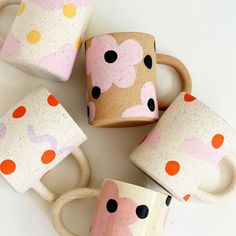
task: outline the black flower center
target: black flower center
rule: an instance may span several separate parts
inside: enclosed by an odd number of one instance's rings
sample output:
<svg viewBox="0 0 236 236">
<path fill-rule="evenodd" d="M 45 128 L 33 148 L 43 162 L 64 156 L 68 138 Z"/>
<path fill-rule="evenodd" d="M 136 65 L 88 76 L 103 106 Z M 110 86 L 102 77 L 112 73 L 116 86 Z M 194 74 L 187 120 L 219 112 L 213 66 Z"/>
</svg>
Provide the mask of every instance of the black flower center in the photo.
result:
<svg viewBox="0 0 236 236">
<path fill-rule="evenodd" d="M 117 60 L 118 56 L 118 55 L 114 50 L 110 50 L 108 51 L 104 54 L 104 58 L 107 63 L 113 63 Z"/>
<path fill-rule="evenodd" d="M 149 213 L 149 210 L 147 206 L 145 205 L 139 205 L 136 209 L 136 215 L 139 217 L 137 218 L 144 219 L 148 216 Z"/>
<path fill-rule="evenodd" d="M 94 86 L 92 89 L 92 96 L 94 99 L 98 99 L 99 98 L 101 94 L 101 90 L 98 86 Z"/>
<path fill-rule="evenodd" d="M 108 201 L 106 205 L 106 208 L 109 213 L 113 213 L 116 212 L 117 208 L 118 208 L 118 204 L 116 200 L 112 199 L 108 200 Z"/>
<path fill-rule="evenodd" d="M 152 63 L 153 65 L 152 58 L 150 55 L 146 55 L 148 56 L 145 56 L 144 61 L 145 66 L 149 69 L 152 69 Z"/>
<path fill-rule="evenodd" d="M 155 102 L 153 98 L 150 98 L 148 101 L 147 105 L 150 111 L 153 112 L 155 111 Z"/>
</svg>

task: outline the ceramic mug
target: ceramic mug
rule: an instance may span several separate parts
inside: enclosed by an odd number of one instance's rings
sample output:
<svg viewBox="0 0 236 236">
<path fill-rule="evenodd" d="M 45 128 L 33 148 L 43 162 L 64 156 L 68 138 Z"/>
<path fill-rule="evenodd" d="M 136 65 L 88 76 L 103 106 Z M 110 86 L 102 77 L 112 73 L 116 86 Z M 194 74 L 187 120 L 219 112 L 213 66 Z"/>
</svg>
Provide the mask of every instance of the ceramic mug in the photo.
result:
<svg viewBox="0 0 236 236">
<path fill-rule="evenodd" d="M 11 186 L 19 193 L 23 193 L 32 188 L 46 200 L 52 202 L 56 199 L 56 194 L 52 193 L 40 180 L 46 173 L 52 169 L 71 153 L 76 159 L 81 170 L 80 187 L 88 186 L 90 178 L 90 170 L 88 162 L 82 151 L 78 148 L 87 138 L 83 132 L 55 97 L 42 86 L 39 86 L 5 114 L 0 119 L 0 173 Z"/>
<path fill-rule="evenodd" d="M 134 185 L 114 180 L 106 179 L 103 183 L 101 190 L 86 188 L 77 189 L 62 195 L 54 204 L 52 209 L 54 225 L 60 236 L 76 236 L 72 233 L 64 226 L 62 219 L 62 210 L 65 205 L 74 200 L 95 197 L 99 197 L 96 210 L 90 232 L 89 236 L 101 236 L 105 235 L 114 236 L 118 236 L 122 235 L 129 236 L 161 236 L 163 231 L 166 215 L 171 201 L 171 197 L 167 195 Z"/>
<path fill-rule="evenodd" d="M 236 131 L 232 128 L 218 115 L 198 99 L 187 93 L 181 93 L 163 115 L 155 127 L 146 137 L 131 155 L 130 160 L 138 167 L 178 199 L 182 201 L 188 201 L 194 193 L 201 199 L 207 202 L 216 203 L 220 201 L 231 193 L 235 191 L 236 183 L 236 172 L 235 155 L 233 152 L 233 143 L 236 142 L 235 137 Z M 210 169 L 215 167 L 224 158 L 228 161 L 233 171 L 233 176 L 228 188 L 224 191 L 216 194 L 207 192 L 201 188 L 201 184 Z"/>
<path fill-rule="evenodd" d="M 9 5 L 16 4 L 20 4 L 14 23 L 6 39 L 1 39 L 0 37 L 1 58 L 21 69 L 32 74 L 48 79 L 63 81 L 67 81 L 70 76 L 77 56 L 81 47 L 85 31 L 89 22 L 92 13 L 93 7 L 91 0 L 55 0 L 53 1 L 43 0 L 14 0 L 0 0 L 0 10 Z"/>
<path fill-rule="evenodd" d="M 87 83 L 88 105 L 88 111 L 89 123 L 96 127 L 121 127 L 142 125 L 155 122 L 158 118 L 158 107 L 164 111 L 170 103 L 166 101 L 157 101 L 156 86 L 156 72 L 157 68 L 156 63 L 168 65 L 174 68 L 180 75 L 182 82 L 182 90 L 190 93 L 192 86 L 191 79 L 188 71 L 181 61 L 171 56 L 156 53 L 156 47 L 155 38 L 151 35 L 143 33 L 112 33 L 98 36 L 97 36 L 86 41 L 86 63 Z"/>
</svg>

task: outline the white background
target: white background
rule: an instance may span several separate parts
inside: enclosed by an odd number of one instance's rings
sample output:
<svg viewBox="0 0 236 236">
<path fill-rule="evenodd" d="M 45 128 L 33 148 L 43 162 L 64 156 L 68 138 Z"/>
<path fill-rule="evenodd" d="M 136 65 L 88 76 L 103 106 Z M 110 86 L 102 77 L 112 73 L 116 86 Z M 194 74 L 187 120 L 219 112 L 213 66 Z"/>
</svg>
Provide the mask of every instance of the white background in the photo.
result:
<svg viewBox="0 0 236 236">
<path fill-rule="evenodd" d="M 182 60 L 189 69 L 193 80 L 193 93 L 225 118 L 236 129 L 236 29 L 235 0 L 164 0 L 97 0 L 95 12 L 88 31 L 88 37 L 98 34 L 117 31 L 142 31 L 156 35 L 158 52 L 174 55 Z M 128 155 L 152 126 L 122 129 L 98 129 L 90 127 L 87 123 L 86 112 L 84 60 L 84 48 L 82 48 L 78 63 L 69 82 L 65 83 L 50 83 L 22 72 L 0 61 L 0 114 L 2 114 L 40 83 L 44 83 L 57 97 L 86 133 L 89 139 L 82 147 L 90 159 L 92 167 L 92 179 L 91 186 L 98 188 L 104 178 L 110 177 L 142 185 L 145 176 L 128 161 Z M 173 200 L 170 211 L 165 234 L 167 236 L 236 236 L 236 193 L 232 198 L 217 206 L 203 204 L 194 199 L 189 203 L 183 204 Z M 43 200 L 32 191 L 19 195 L 0 177 L 0 236 L 57 236 L 52 226 L 50 216 L 51 205 Z M 63 215 L 65 222 L 70 229 L 82 236 L 87 236 L 95 205 L 95 201 L 74 201 L 64 209 Z M 77 168 L 71 156 L 42 180 L 54 191 L 62 192 L 76 187 L 78 177 Z M 175 96 L 179 86 L 176 74 L 167 67 L 159 66 L 158 74 L 159 88 L 158 94 L 162 96 L 171 90 Z M 12 7 L 3 11 L 0 17 L 0 32 L 6 35 L 11 25 L 16 8 Z M 212 187 L 216 183 L 222 183 L 220 176 L 217 171 L 209 174 L 204 185 Z M 227 172 L 227 168 L 223 166 L 220 170 L 222 174 Z"/>
</svg>

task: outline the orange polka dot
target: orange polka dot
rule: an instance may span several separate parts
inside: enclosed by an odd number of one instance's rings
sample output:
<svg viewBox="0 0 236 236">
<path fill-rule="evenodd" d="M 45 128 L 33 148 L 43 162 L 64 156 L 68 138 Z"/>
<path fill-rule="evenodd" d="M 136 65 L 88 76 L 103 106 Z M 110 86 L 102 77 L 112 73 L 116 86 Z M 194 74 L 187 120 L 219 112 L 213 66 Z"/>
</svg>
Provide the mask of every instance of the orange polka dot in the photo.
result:
<svg viewBox="0 0 236 236">
<path fill-rule="evenodd" d="M 42 163 L 44 164 L 48 164 L 50 163 L 55 159 L 56 155 L 55 151 L 51 150 L 48 150 L 44 152 L 41 158 Z"/>
<path fill-rule="evenodd" d="M 16 108 L 14 112 L 12 113 L 12 117 L 16 119 L 20 118 L 24 116 L 26 112 L 26 108 L 23 106 L 19 106 L 21 107 Z"/>
<path fill-rule="evenodd" d="M 59 103 L 59 101 L 52 95 L 50 95 L 47 100 L 49 105 L 53 106 L 57 106 Z"/>
<path fill-rule="evenodd" d="M 220 148 L 223 144 L 224 140 L 224 136 L 220 134 L 216 134 L 212 139 L 212 146 L 216 149 Z"/>
<path fill-rule="evenodd" d="M 185 195 L 183 198 L 185 202 L 186 200 L 186 202 L 190 199 L 191 195 L 189 194 Z"/>
<path fill-rule="evenodd" d="M 191 102 L 197 99 L 193 96 L 187 93 L 186 93 L 184 97 L 184 101 L 187 102 Z"/>
<path fill-rule="evenodd" d="M 166 165 L 165 169 L 168 175 L 173 176 L 177 174 L 179 172 L 180 168 L 180 164 L 178 162 L 174 161 L 169 161 Z"/>
<path fill-rule="evenodd" d="M 16 169 L 16 165 L 14 161 L 10 160 L 5 160 L 1 163 L 0 167 L 1 171 L 4 175 L 8 175 L 12 174 L 15 170 Z"/>
</svg>

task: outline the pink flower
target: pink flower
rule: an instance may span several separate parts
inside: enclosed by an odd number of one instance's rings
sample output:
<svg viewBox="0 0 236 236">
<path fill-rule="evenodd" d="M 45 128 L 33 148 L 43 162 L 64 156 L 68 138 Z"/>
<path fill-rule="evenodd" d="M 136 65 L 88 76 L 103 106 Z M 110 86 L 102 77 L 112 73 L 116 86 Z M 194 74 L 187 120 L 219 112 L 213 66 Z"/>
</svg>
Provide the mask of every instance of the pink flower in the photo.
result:
<svg viewBox="0 0 236 236">
<path fill-rule="evenodd" d="M 113 181 L 107 181 L 102 188 L 102 190 L 99 201 L 95 216 L 95 220 L 92 226 L 91 231 L 91 235 L 102 236 L 106 235 L 113 236 L 131 236 L 133 235 L 130 229 L 129 230 L 129 225 L 134 224 L 138 219 L 136 212 L 137 205 L 132 199 L 124 198 L 119 198 L 118 185 Z"/>
<path fill-rule="evenodd" d="M 90 0 L 33 0 L 33 2 L 41 7 L 45 10 L 53 10 L 60 9 L 67 4 L 72 4 L 78 7 L 82 7 L 82 6 L 86 5 L 92 1 Z"/>
<path fill-rule="evenodd" d="M 61 77 L 64 81 L 68 80 L 71 74 L 76 57 L 77 53 L 77 52 L 74 46 L 70 44 L 66 44 L 56 52 L 53 54 L 43 57 L 39 60 L 39 65 Z"/>
<path fill-rule="evenodd" d="M 145 83 L 142 88 L 140 92 L 140 95 L 141 105 L 137 105 L 129 108 L 122 113 L 122 117 L 130 118 L 133 117 L 143 117 L 158 118 L 159 114 L 158 112 L 158 108 L 156 92 L 155 87 L 152 82 L 148 81 L 150 82 Z"/>
<path fill-rule="evenodd" d="M 10 57 L 14 57 L 16 58 L 20 56 L 21 52 L 21 48 L 20 41 L 15 37 L 13 36 L 15 35 L 10 34 L 6 39 L 4 43 L 3 42 L 3 47 L 1 52 L 2 54 Z"/>
<path fill-rule="evenodd" d="M 110 35 L 104 35 L 95 37 L 92 41 L 91 46 L 87 49 L 86 56 L 86 67 L 87 75 L 91 75 L 93 87 L 97 87 L 103 92 L 107 90 L 111 87 L 113 83 L 117 86 L 121 88 L 127 88 L 131 86 L 135 83 L 136 76 L 136 72 L 135 65 L 139 64 L 142 60 L 143 56 L 143 52 L 142 48 L 138 42 L 132 39 L 128 39 L 123 42 L 119 45 L 114 38 Z"/>
<path fill-rule="evenodd" d="M 89 102 L 88 107 L 88 114 L 89 122 L 92 122 L 94 120 L 96 112 L 96 108 L 94 103 L 93 102 Z"/>
<path fill-rule="evenodd" d="M 5 124 L 1 122 L 0 125 L 0 139 L 3 139 L 5 137 L 6 133 L 6 129 L 7 129 Z"/>
<path fill-rule="evenodd" d="M 208 162 L 211 164 L 216 164 L 220 162 L 224 156 L 224 152 L 220 149 L 217 149 L 213 148 L 210 142 L 209 143 L 205 143 L 201 140 L 196 138 L 190 138 L 185 140 L 181 148 L 181 152 L 182 152 L 193 157 L 194 158 L 200 159 Z"/>
<path fill-rule="evenodd" d="M 0 37 L 0 48 L 1 50 L 4 44 L 4 39 Z"/>
</svg>

